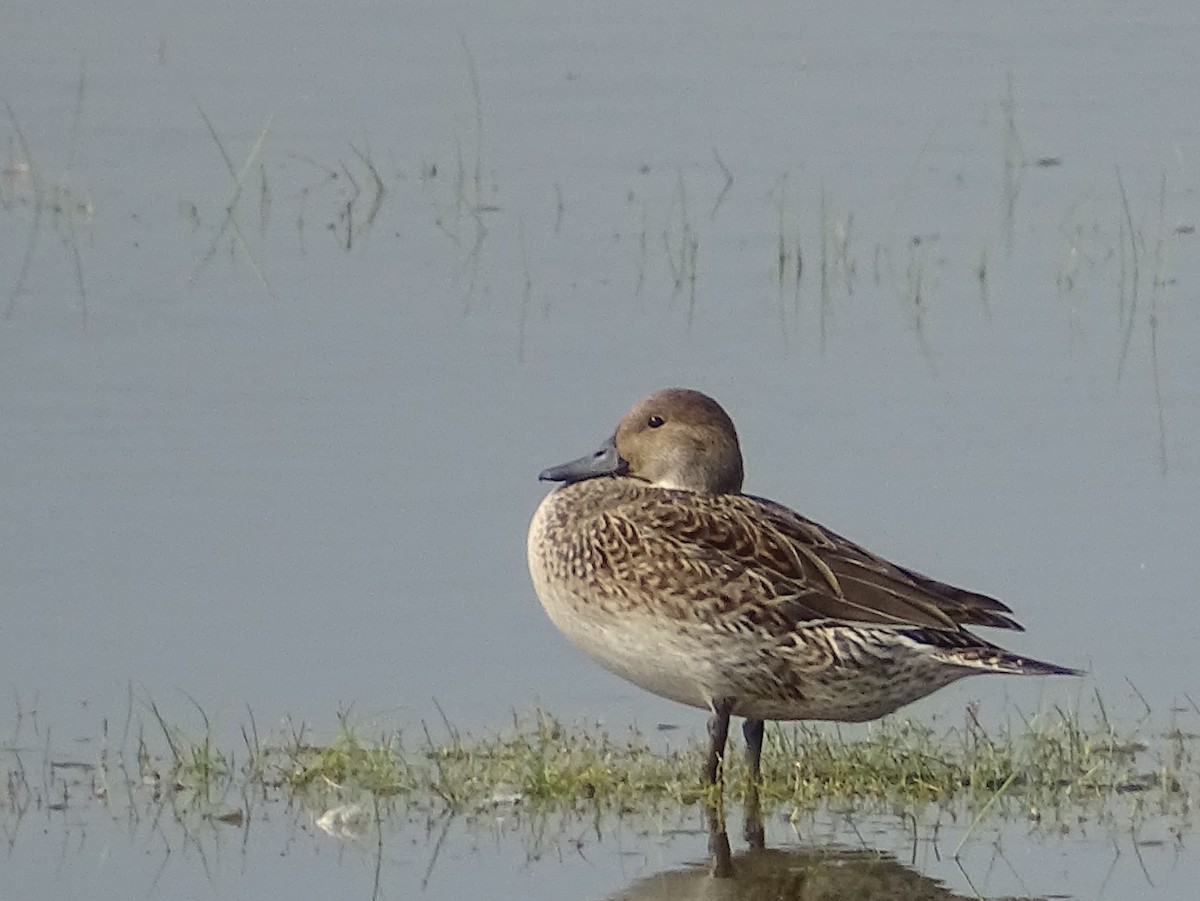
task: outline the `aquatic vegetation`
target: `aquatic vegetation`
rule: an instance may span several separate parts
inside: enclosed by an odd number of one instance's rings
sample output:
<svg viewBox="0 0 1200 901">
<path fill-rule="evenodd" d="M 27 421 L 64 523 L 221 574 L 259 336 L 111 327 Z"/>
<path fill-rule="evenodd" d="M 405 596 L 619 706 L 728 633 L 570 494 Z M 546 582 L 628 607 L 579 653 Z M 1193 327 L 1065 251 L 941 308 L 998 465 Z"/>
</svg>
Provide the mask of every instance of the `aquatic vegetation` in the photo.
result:
<svg viewBox="0 0 1200 901">
<path fill-rule="evenodd" d="M 218 747 L 208 726 L 198 739 L 164 722 L 151 705 L 160 729 L 140 732 L 132 750 L 106 747 L 94 761 L 47 760 L 33 767 L 29 750 L 5 749 L 7 783 L 0 795 L 0 821 L 18 819 L 30 810 L 93 803 L 109 806 L 169 805 L 175 814 L 237 824 L 262 803 L 282 802 L 309 810 L 315 819 L 330 811 L 377 810 L 375 815 L 492 816 L 504 811 L 528 811 L 534 815 L 659 816 L 700 801 L 714 802 L 713 789 L 695 778 L 708 749 L 699 736 L 673 744 L 671 734 L 567 722 L 544 711 L 515 717 L 506 730 L 470 737 L 445 724 L 438 732 L 422 727 L 418 740 L 391 730 L 367 739 L 368 727 L 343 717 L 341 730 L 325 744 L 305 737 L 304 728 L 263 742 L 246 730 L 245 749 Z M 768 727 L 758 791 L 764 816 L 800 819 L 820 809 L 852 809 L 927 819 L 931 807 L 971 821 L 1019 818 L 1051 831 L 1087 821 L 1123 823 L 1153 814 L 1172 817 L 1182 830 L 1191 824 L 1192 800 L 1200 789 L 1200 766 L 1195 758 L 1197 731 L 1174 722 L 1152 728 L 1148 721 L 1126 731 L 1110 724 L 1098 702 L 1091 714 L 1052 708 L 1010 727 L 986 729 L 969 708 L 962 726 L 936 728 L 898 716 L 855 728 L 806 723 Z M 735 806 L 747 800 L 748 773 L 740 755 L 730 755 L 724 798 Z"/>
</svg>

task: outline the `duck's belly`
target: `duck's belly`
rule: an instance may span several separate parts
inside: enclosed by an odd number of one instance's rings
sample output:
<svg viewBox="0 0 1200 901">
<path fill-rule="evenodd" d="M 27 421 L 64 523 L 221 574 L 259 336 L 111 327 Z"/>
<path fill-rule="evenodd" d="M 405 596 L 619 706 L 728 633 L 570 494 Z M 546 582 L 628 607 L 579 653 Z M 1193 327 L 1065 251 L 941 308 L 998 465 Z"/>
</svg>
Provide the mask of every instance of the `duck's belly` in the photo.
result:
<svg viewBox="0 0 1200 901">
<path fill-rule="evenodd" d="M 710 708 L 714 699 L 719 698 L 720 678 L 710 658 L 703 653 L 703 644 L 693 635 L 665 629 L 651 618 L 643 616 L 601 617 L 584 615 L 567 605 L 542 601 L 552 621 L 573 644 L 606 669 L 652 693 L 696 708 Z"/>
<path fill-rule="evenodd" d="M 754 719 L 863 721 L 880 717 L 973 672 L 970 668 L 954 666 L 884 629 L 865 643 L 860 629 L 851 642 L 844 627 L 818 627 L 799 636 L 774 636 L 724 631 L 705 623 L 680 623 L 625 611 L 612 615 L 572 597 L 541 596 L 546 612 L 567 638 L 603 667 L 654 694 L 698 708 L 711 708 L 716 700 L 731 700 L 733 714 Z"/>
</svg>

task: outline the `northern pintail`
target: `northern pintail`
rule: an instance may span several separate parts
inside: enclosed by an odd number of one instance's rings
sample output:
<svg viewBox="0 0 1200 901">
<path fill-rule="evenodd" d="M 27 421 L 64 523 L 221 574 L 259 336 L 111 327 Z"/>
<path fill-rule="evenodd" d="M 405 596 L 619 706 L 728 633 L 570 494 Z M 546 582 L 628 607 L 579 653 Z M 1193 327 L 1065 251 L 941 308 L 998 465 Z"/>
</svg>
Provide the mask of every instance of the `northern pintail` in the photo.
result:
<svg viewBox="0 0 1200 901">
<path fill-rule="evenodd" d="M 877 718 L 966 676 L 981 673 L 1079 675 L 1075 670 L 1011 653 L 970 633 L 966 625 L 1021 630 L 1007 606 L 993 598 L 946 584 L 887 561 L 780 504 L 742 493 L 743 463 L 734 423 L 717 402 L 696 390 L 664 389 L 640 401 L 621 419 L 612 438 L 594 454 L 541 472 L 540 479 L 566 483 L 546 496 L 532 520 L 527 543 L 528 563 L 536 594 L 552 621 L 571 641 L 601 665 L 646 690 L 687 705 L 710 710 L 710 751 L 703 779 L 715 783 L 724 753 L 731 714 L 743 718 L 750 774 L 758 779 L 764 720 L 864 721 Z"/>
</svg>

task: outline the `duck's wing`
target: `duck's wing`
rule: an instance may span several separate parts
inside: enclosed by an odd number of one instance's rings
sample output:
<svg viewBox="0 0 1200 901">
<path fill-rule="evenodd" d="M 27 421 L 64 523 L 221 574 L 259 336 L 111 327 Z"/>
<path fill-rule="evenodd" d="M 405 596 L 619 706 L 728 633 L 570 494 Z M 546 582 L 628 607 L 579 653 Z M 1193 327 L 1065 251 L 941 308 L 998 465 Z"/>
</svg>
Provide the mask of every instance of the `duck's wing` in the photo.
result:
<svg viewBox="0 0 1200 901">
<path fill-rule="evenodd" d="M 1011 617 L 1011 608 L 995 598 L 945 583 L 908 568 L 894 564 L 778 503 L 754 497 L 744 497 L 747 502 L 764 511 L 780 533 L 796 548 L 806 548 L 825 564 L 834 577 L 833 589 L 850 605 L 864 608 L 886 617 L 897 617 L 921 625 L 933 625 L 924 621 L 925 615 L 957 626 L 976 625 L 1023 631 L 1023 627 Z"/>
<path fill-rule="evenodd" d="M 1007 606 L 991 597 L 952 586 L 891 563 L 777 503 L 748 495 L 685 495 L 666 491 L 646 494 L 636 505 L 609 511 L 633 546 L 626 544 L 650 571 L 668 567 L 681 574 L 674 587 L 681 601 L 690 596 L 695 603 L 725 607 L 724 616 L 743 610 L 754 622 L 763 617 L 795 623 L 822 620 L 952 630 L 971 625 L 1021 630 Z"/>
</svg>

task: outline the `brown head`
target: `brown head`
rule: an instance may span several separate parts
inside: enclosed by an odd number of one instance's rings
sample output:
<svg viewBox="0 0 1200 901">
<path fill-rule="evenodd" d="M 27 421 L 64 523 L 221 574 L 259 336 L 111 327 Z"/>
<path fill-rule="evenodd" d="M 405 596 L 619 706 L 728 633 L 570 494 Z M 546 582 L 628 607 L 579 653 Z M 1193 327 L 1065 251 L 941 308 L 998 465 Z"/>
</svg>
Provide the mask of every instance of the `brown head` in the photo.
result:
<svg viewBox="0 0 1200 901">
<path fill-rule="evenodd" d="M 658 391 L 637 403 L 621 420 L 612 439 L 598 452 L 567 464 L 544 471 L 539 477 L 545 480 L 570 482 L 605 475 L 624 475 L 642 480 L 659 487 L 690 490 L 708 493 L 739 493 L 743 482 L 743 464 L 736 431 L 732 421 L 718 403 L 703 393 L 688 389 L 671 388 Z"/>
</svg>

